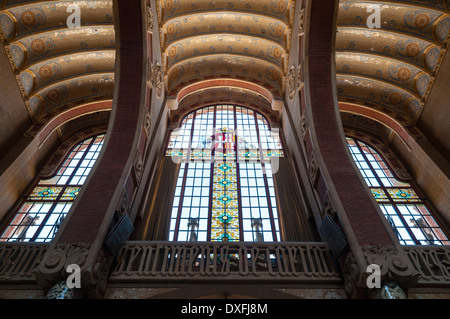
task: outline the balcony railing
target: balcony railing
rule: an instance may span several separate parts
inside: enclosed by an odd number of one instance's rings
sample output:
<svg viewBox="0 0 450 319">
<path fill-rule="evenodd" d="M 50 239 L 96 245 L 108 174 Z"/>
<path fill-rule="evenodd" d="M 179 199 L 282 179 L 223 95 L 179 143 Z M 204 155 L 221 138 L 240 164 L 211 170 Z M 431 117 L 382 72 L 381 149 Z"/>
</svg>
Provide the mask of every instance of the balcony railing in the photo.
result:
<svg viewBox="0 0 450 319">
<path fill-rule="evenodd" d="M 293 243 L 289 242 L 275 243 L 255 243 L 235 242 L 231 243 L 215 242 L 127 242 L 122 248 L 118 256 L 117 263 L 110 277 L 110 282 L 183 282 L 240 281 L 244 282 L 259 281 L 302 283 L 340 283 L 342 279 L 333 262 L 328 246 L 323 243 Z"/>
<path fill-rule="evenodd" d="M 415 268 L 420 274 L 418 282 L 419 286 L 441 286 L 450 287 L 450 246 L 405 246 L 405 250 L 408 256 Z"/>
<path fill-rule="evenodd" d="M 200 282 L 217 281 L 244 282 L 259 281 L 301 283 L 342 283 L 342 279 L 334 263 L 327 245 L 323 243 L 288 242 L 270 243 L 174 242 L 127 242 L 120 251 L 110 277 L 110 282 L 140 282 L 144 283 L 171 282 Z M 48 248 L 48 244 L 38 243 L 0 243 L 0 284 L 22 284 L 36 283 L 33 272 L 40 263 Z M 420 274 L 417 287 L 450 287 L 450 246 L 405 246 L 404 249 L 415 268 Z"/>
<path fill-rule="evenodd" d="M 39 264 L 47 250 L 48 245 L 40 243 L 10 243 L 6 244 L 2 243 L 0 246 L 0 283 L 35 283 L 35 278 L 32 272 Z"/>
</svg>

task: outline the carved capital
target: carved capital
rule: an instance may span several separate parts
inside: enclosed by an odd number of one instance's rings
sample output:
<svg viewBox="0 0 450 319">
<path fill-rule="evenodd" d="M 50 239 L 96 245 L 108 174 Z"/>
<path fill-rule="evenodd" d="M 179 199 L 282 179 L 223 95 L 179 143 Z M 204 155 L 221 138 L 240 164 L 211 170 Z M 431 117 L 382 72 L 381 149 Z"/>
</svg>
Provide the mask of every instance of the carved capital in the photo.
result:
<svg viewBox="0 0 450 319">
<path fill-rule="evenodd" d="M 409 286 L 416 283 L 420 274 L 416 271 L 407 255 L 403 250 L 399 250 L 391 245 L 387 246 L 381 245 L 362 246 L 363 253 L 369 265 L 370 264 L 375 264 L 379 266 L 381 273 L 380 273 L 382 281 L 394 281 L 402 284 L 406 286 Z"/>
<path fill-rule="evenodd" d="M 343 263 L 342 272 L 343 277 L 345 282 L 345 290 L 349 298 L 356 299 L 367 298 L 367 287 L 361 285 L 363 278 L 361 270 L 352 252 L 348 252 Z"/>
<path fill-rule="evenodd" d="M 148 32 L 153 33 L 153 10 L 151 6 L 147 5 L 147 16 L 146 14 L 147 30 Z"/>
<path fill-rule="evenodd" d="M 311 185 L 315 186 L 319 175 L 319 169 L 318 164 L 313 154 L 312 154 L 309 162 L 308 169 L 308 174 Z"/>
<path fill-rule="evenodd" d="M 142 155 L 139 151 L 136 155 L 134 162 L 133 169 L 134 167 L 134 173 L 137 184 L 140 184 L 142 177 L 144 169 L 144 165 Z"/>
<path fill-rule="evenodd" d="M 158 63 L 160 62 L 156 62 L 156 64 L 149 62 L 148 66 L 147 75 L 147 85 L 155 91 L 158 97 L 160 97 L 162 92 L 164 79 L 163 78 L 163 73 L 162 66 Z"/>
<path fill-rule="evenodd" d="M 308 130 L 308 124 L 307 119 L 305 114 L 302 114 L 300 121 L 300 126 L 302 139 L 304 139 Z"/>
<path fill-rule="evenodd" d="M 300 10 L 299 14 L 299 18 L 298 33 L 299 36 L 304 35 L 305 29 L 305 8 L 304 8 Z"/>
<path fill-rule="evenodd" d="M 379 290 L 368 287 L 367 281 L 372 272 L 366 268 L 370 265 L 374 265 L 378 266 L 380 270 L 379 275 L 380 282 L 384 289 L 389 288 L 393 283 L 397 283 L 404 287 L 410 287 L 417 283 L 419 274 L 415 269 L 404 251 L 396 249 L 393 245 L 369 245 L 361 247 L 363 256 L 366 263 L 365 267 L 361 268 L 352 252 L 348 252 L 345 258 L 342 271 L 345 282 L 345 290 L 350 298 L 365 298 L 380 294 Z"/>
<path fill-rule="evenodd" d="M 111 257 L 102 249 L 95 258 L 89 258 L 93 251 L 93 247 L 91 243 L 81 243 L 58 243 L 50 246 L 47 251 L 38 267 L 34 272 L 37 281 L 46 291 L 62 280 L 67 280 L 68 274 L 66 271 L 68 265 L 74 264 L 80 267 L 81 273 L 81 289 L 86 296 L 92 298 L 101 298 L 106 287 L 107 274 L 112 261 Z"/>
<path fill-rule="evenodd" d="M 286 84 L 288 92 L 288 95 L 290 99 L 293 99 L 296 92 L 296 69 L 294 65 L 289 69 L 287 76 Z"/>
<path fill-rule="evenodd" d="M 146 134 L 147 137 L 151 136 L 150 135 L 150 131 L 152 122 L 151 115 L 149 110 L 147 110 L 144 120 L 144 130 Z"/>
</svg>

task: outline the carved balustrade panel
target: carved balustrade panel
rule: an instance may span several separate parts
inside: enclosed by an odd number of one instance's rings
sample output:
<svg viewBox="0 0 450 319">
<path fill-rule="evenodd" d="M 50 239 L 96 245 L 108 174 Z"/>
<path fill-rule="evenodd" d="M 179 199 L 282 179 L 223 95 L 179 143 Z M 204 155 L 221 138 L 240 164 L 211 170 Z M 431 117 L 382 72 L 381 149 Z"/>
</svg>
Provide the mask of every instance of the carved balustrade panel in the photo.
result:
<svg viewBox="0 0 450 319">
<path fill-rule="evenodd" d="M 0 282 L 13 283 L 11 282 L 22 283 L 35 282 L 33 271 L 40 263 L 47 250 L 48 246 L 47 244 L 13 243 L 14 244 L 0 244 Z"/>
<path fill-rule="evenodd" d="M 450 247 L 446 246 L 410 246 L 405 248 L 405 250 L 414 267 L 420 274 L 418 284 L 422 286 L 437 285 L 441 285 L 450 286 Z"/>
<path fill-rule="evenodd" d="M 190 242 L 128 242 L 121 249 L 116 264 L 109 281 L 147 281 L 228 280 L 235 281 L 268 280 L 272 281 L 283 280 L 307 282 L 318 281 L 339 283 L 341 279 L 336 269 L 327 245 L 322 243 L 254 243 Z"/>
</svg>

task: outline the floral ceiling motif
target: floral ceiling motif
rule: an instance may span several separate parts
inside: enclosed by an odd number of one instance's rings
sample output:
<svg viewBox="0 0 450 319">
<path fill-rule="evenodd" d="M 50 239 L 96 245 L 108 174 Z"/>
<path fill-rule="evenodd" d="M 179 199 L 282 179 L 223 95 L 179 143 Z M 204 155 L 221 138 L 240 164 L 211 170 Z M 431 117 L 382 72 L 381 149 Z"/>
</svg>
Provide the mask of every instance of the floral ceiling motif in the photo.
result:
<svg viewBox="0 0 450 319">
<path fill-rule="evenodd" d="M 354 103 L 373 108 L 390 116 L 405 126 L 415 126 L 420 116 L 449 43 L 450 17 L 450 1 L 440 1 L 398 0 L 386 2 L 374 1 L 341 0 L 339 6 L 336 43 L 336 79 L 339 102 Z"/>
<path fill-rule="evenodd" d="M 191 108 L 220 101 L 246 101 L 249 106 L 276 117 L 273 100 L 282 101 L 287 87 L 290 69 L 288 64 L 292 39 L 299 33 L 307 32 L 303 20 L 294 26 L 295 9 L 302 10 L 305 3 L 292 0 L 199 0 L 195 1 L 173 0 L 147 0 L 148 11 L 143 11 L 143 16 L 156 17 L 148 26 L 161 42 L 161 69 L 166 99 L 176 99 L 177 107 L 185 112 Z M 450 0 L 392 0 L 388 2 L 367 0 L 340 0 L 337 20 L 336 51 L 336 82 L 339 101 L 372 108 L 389 116 L 405 126 L 414 126 L 421 114 L 449 43 L 450 17 Z M 114 92 L 114 71 L 116 47 L 112 5 L 112 0 L 83 1 L 79 0 L 46 1 L 0 0 L 0 35 L 33 123 L 40 123 L 70 108 L 91 102 L 111 100 Z M 81 26 L 73 28 L 68 27 L 67 20 L 70 14 L 67 7 L 74 4 L 80 8 Z M 375 8 L 379 8 L 380 25 L 375 27 L 368 25 Z M 177 99 L 186 90 L 190 92 Z"/>
<path fill-rule="evenodd" d="M 80 1 L 39 1 L 5 0 L 0 2 L 0 35 L 30 115 L 34 123 L 40 123 L 70 108 L 95 101 L 112 100 L 114 88 L 115 53 L 116 48 L 112 4 L 112 0 Z M 75 12 L 73 6 L 79 8 L 80 25 L 75 27 L 69 24 L 71 14 Z"/>
<path fill-rule="evenodd" d="M 238 79 L 256 84 L 271 92 L 272 96 L 283 96 L 292 30 L 295 2 L 290 0 L 264 0 L 254 1 L 204 0 L 192 1 L 170 0 L 156 1 L 165 74 L 166 89 L 169 96 L 174 96 L 184 87 L 203 80 L 219 79 L 223 78 Z M 231 92 L 217 92 L 221 97 Z"/>
</svg>

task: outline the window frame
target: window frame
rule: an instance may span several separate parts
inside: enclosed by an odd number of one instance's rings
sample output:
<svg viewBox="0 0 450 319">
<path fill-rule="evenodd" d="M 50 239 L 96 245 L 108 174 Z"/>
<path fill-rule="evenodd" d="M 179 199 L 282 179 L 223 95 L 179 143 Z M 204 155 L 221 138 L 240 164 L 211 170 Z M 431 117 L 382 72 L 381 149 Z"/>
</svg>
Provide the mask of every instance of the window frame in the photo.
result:
<svg viewBox="0 0 450 319">
<path fill-rule="evenodd" d="M 76 141 L 65 153 L 52 174 L 45 177 L 36 176 L 21 197 L 9 214 L 9 218 L 5 218 L 0 225 L 0 243 L 48 243 L 52 241 L 60 227 L 62 222 L 66 217 L 97 160 L 105 141 L 106 132 L 96 132 L 84 136 Z M 43 217 L 36 229 L 31 237 L 22 237 L 19 233 L 19 237 L 13 238 L 20 227 L 25 227 L 22 231 L 24 236 L 33 225 L 21 224 L 31 214 L 36 216 L 41 213 L 41 208 L 46 204 L 50 206 L 46 212 L 42 213 Z M 35 192 L 40 188 L 44 189 L 57 188 L 61 189 L 54 198 L 44 199 L 45 195 L 40 199 L 35 196 L 41 194 Z M 56 222 L 51 224 L 46 224 L 49 219 L 56 214 L 58 215 Z M 42 232 L 45 227 L 51 227 L 46 237 L 40 237 Z M 86 158 L 93 146 L 98 148 L 94 152 L 92 158 Z M 65 195 L 67 190 L 72 188 L 77 190 L 69 196 Z M 89 163 L 85 168 L 81 166 L 85 160 L 92 161 L 94 159 L 93 164 Z M 14 225 L 14 221 L 21 213 L 25 216 Z M 41 205 L 38 212 L 31 212 L 36 204 Z M 76 149 L 83 146 L 89 140 L 91 141 L 81 151 Z M 70 167 L 71 173 L 64 177 L 64 172 Z M 74 167 L 69 166 L 74 159 L 78 161 Z M 80 168 L 84 168 L 84 172 L 80 175 L 76 174 Z M 59 212 L 54 209 L 63 204 L 63 209 Z M 81 176 L 75 184 L 71 181 L 77 176 Z M 61 177 L 66 178 L 66 182 L 58 183 Z M 58 177 L 59 176 L 57 180 L 53 183 L 47 182 Z M 30 205 L 25 211 L 21 211 L 26 205 Z M 5 236 L 9 228 L 13 228 L 7 236 Z M 80 158 L 76 158 L 77 153 L 81 153 Z M 80 178 L 84 181 L 80 185 Z M 95 146 L 95 144 L 100 144 L 100 146 Z M 64 209 L 67 205 L 69 209 Z M 95 142 L 100 138 L 99 142 Z"/>
<path fill-rule="evenodd" d="M 239 238 L 237 241 L 250 241 L 245 239 L 243 225 L 243 209 L 242 202 L 241 169 L 240 164 L 243 162 L 238 159 L 238 151 L 243 153 L 243 149 L 239 149 L 238 137 L 238 118 L 237 114 L 248 114 L 254 121 L 254 127 L 257 135 L 258 143 L 257 149 L 262 157 L 260 126 L 260 119 L 270 132 L 272 129 L 271 124 L 264 114 L 260 113 L 252 108 L 231 103 L 218 103 L 216 104 L 203 106 L 195 109 L 184 116 L 179 123 L 177 129 L 181 129 L 190 116 L 192 121 L 189 134 L 189 141 L 187 147 L 181 146 L 183 153 L 183 158 L 189 159 L 193 148 L 195 122 L 198 112 L 209 108 L 213 114 L 213 118 L 211 127 L 217 132 L 217 118 L 218 108 L 223 107 L 227 107 L 232 108 L 233 116 L 232 123 L 235 129 L 233 147 L 236 157 L 233 161 L 236 165 L 236 177 L 238 205 L 239 225 Z M 281 218 L 277 201 L 275 182 L 272 178 L 273 200 L 271 196 L 270 188 L 266 174 L 263 174 L 265 197 L 267 200 L 271 230 L 272 242 L 281 241 Z M 183 170 L 183 175 L 180 187 L 179 198 L 177 210 L 175 228 L 171 227 L 175 206 L 172 207 L 169 219 L 169 227 L 168 240 L 173 241 L 178 241 L 180 229 L 182 203 L 186 185 L 189 164 L 202 163 L 206 165 L 209 161 L 193 161 L 185 160 L 180 163 L 180 170 Z M 208 215 L 207 220 L 206 241 L 217 241 L 211 240 L 212 218 L 212 208 L 214 180 L 214 159 L 210 164 L 209 172 Z M 282 135 L 278 133 L 278 142 L 283 155 L 285 153 Z M 167 140 L 165 147 L 165 151 L 170 150 L 171 135 L 174 131 L 170 131 Z M 261 171 L 265 170 L 265 161 L 253 161 L 250 163 L 257 163 L 261 164 Z M 216 147 L 212 147 L 211 154 L 212 159 L 215 155 Z M 256 242 L 253 228 L 252 231 L 252 242 Z M 187 228 L 186 240 L 189 241 L 189 228 Z M 178 171 L 176 185 L 181 174 Z M 273 209 L 278 210 L 274 215 Z M 272 203 L 272 200 L 276 203 L 274 207 Z M 178 146 L 172 149 L 179 150 Z M 238 111 L 243 109 L 246 113 Z M 177 190 L 175 190 L 175 198 L 177 195 Z M 245 163 L 249 163 L 246 159 Z"/>
<path fill-rule="evenodd" d="M 399 242 L 402 246 L 416 246 L 431 245 L 435 246 L 444 245 L 450 245 L 450 241 L 446 229 L 442 228 L 438 215 L 436 211 L 429 202 L 427 198 L 423 196 L 421 190 L 416 184 L 414 180 L 405 180 L 400 178 L 396 175 L 389 162 L 385 158 L 384 154 L 371 144 L 353 136 L 346 136 L 346 142 L 353 160 L 380 209 L 396 235 Z M 387 179 L 393 179 L 400 184 L 395 186 L 390 180 L 389 183 L 393 186 L 386 186 L 382 179 L 377 172 L 378 168 L 373 167 L 372 161 L 368 158 L 368 154 L 371 154 L 385 175 L 386 169 L 392 176 Z M 363 158 L 365 163 L 373 176 L 374 177 L 367 177 L 365 172 L 360 168 L 357 160 L 355 160 L 353 151 L 350 148 L 349 139 L 353 142 L 359 153 Z M 417 196 L 410 200 L 402 200 L 393 196 L 389 190 L 411 190 Z M 420 216 L 415 222 L 418 227 L 411 227 L 405 216 L 407 214 L 413 216 L 409 207 L 416 208 L 417 212 L 415 215 Z M 401 236 L 393 218 L 398 218 L 403 228 L 409 236 L 409 239 Z M 419 226 L 417 220 L 430 216 L 437 226 L 433 226 L 426 220 L 426 226 Z M 422 243 L 430 240 L 426 236 L 425 229 L 429 229 L 435 236 L 433 242 L 439 243 Z M 380 200 L 375 194 L 374 189 L 381 189 L 384 196 Z M 425 239 L 418 238 L 412 228 L 416 228 L 421 232 Z M 439 238 L 435 230 L 439 231 L 447 239 Z M 373 186 L 372 181 L 368 181 L 370 178 L 375 179 L 378 186 Z M 424 214 L 419 208 L 421 205 L 428 214 Z M 407 211 L 406 214 L 400 209 L 403 205 Z M 369 149 L 369 153 L 363 150 L 364 146 Z M 376 159 L 371 151 L 381 159 Z M 380 160 L 385 167 L 385 169 L 379 164 Z M 389 206 L 391 208 L 389 213 Z"/>
</svg>

